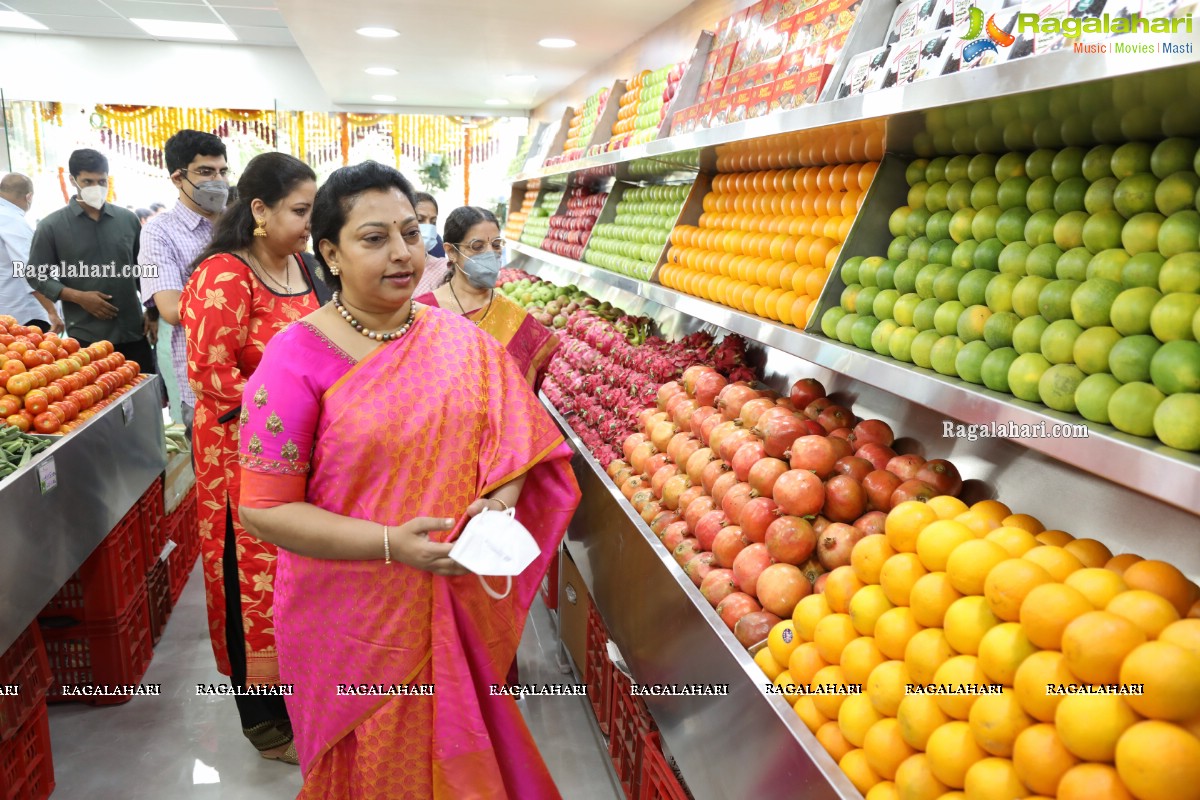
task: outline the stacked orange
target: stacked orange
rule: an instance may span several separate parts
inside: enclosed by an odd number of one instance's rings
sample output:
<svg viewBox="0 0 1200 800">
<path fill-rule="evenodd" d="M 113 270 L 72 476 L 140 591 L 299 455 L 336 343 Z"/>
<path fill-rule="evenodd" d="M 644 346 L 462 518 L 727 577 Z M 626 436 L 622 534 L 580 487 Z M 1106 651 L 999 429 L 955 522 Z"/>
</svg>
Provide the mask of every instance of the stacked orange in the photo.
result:
<svg viewBox="0 0 1200 800">
<path fill-rule="evenodd" d="M 886 517 L 885 533 L 865 536 L 853 547 L 850 564 L 829 572 L 822 591 L 801 600 L 791 619 L 777 624 L 755 660 L 777 687 L 862 687 L 862 692 L 793 695 L 795 712 L 866 798 L 1053 797 L 1066 800 L 1198 800 L 1200 788 L 1200 589 L 1173 565 L 1128 554 L 1114 556 L 1101 542 L 1045 529 L 1039 521 L 991 500 L 967 506 L 953 496 L 899 503 Z M 995 691 L 952 693 L 947 688 L 993 686 Z M 913 693 L 912 685 L 938 687 L 936 693 Z"/>
<path fill-rule="evenodd" d="M 511 241 L 519 241 L 524 225 L 537 200 L 540 187 L 540 179 L 531 179 L 527 185 L 520 210 L 509 212 L 504 231 L 505 237 Z"/>
<path fill-rule="evenodd" d="M 678 226 L 673 230 L 666 264 L 660 269 L 660 281 L 668 287 L 768 319 L 803 328 L 816 307 L 816 301 L 835 262 L 878 167 L 877 161 L 717 174 L 705 199 L 698 226 Z M 744 158 L 734 153 L 726 160 L 737 164 L 772 160 L 769 154 L 751 154 Z"/>
</svg>

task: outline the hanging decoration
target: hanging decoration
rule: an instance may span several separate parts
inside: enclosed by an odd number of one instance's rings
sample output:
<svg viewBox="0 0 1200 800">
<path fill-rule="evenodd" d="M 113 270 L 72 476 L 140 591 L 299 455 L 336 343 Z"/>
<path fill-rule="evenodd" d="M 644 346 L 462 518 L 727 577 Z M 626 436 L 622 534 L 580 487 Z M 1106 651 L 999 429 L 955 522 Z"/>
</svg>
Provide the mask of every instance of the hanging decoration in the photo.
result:
<svg viewBox="0 0 1200 800">
<path fill-rule="evenodd" d="M 65 168 L 60 166 L 57 170 L 59 185 L 62 193 L 64 205 L 70 201 L 70 195 L 68 191 L 65 173 Z"/>
</svg>

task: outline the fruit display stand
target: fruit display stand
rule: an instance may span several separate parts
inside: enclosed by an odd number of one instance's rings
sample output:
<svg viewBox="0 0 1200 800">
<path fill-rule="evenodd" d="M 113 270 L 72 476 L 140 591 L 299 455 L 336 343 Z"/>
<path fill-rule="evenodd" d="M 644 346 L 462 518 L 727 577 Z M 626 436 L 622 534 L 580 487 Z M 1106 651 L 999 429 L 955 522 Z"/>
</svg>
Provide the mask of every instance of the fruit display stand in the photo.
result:
<svg viewBox="0 0 1200 800">
<path fill-rule="evenodd" d="M 137 502 L 162 473 L 166 462 L 159 379 L 156 375 L 132 389 L 121 401 L 105 408 L 77 430 L 60 439 L 0 485 L 0 507 L 5 510 L 6 557 L 0 561 L 0 585 L 4 586 L 7 600 L 0 618 L 0 652 L 13 642 Z"/>
</svg>

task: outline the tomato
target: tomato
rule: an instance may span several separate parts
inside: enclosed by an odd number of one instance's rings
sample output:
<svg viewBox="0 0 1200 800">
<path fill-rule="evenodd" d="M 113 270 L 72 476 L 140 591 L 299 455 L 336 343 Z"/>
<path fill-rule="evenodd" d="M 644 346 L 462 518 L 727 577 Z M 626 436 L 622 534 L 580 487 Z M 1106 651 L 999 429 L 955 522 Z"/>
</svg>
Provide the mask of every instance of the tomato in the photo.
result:
<svg viewBox="0 0 1200 800">
<path fill-rule="evenodd" d="M 55 416 L 61 425 L 67 421 L 67 412 L 61 403 L 54 403 L 48 407 L 47 412 Z"/>
<path fill-rule="evenodd" d="M 19 358 L 3 360 L 0 364 L 0 368 L 10 375 L 13 375 L 25 372 L 26 368 L 21 360 Z"/>
<path fill-rule="evenodd" d="M 132 370 L 133 378 L 136 378 L 140 373 L 140 364 L 136 361 L 127 362 L 130 366 Z"/>
<path fill-rule="evenodd" d="M 34 388 L 34 377 L 28 372 L 10 376 L 6 388 L 9 393 L 18 396 L 23 396 L 32 389 Z"/>
<path fill-rule="evenodd" d="M 62 340 L 63 346 L 69 353 L 74 354 L 80 350 L 79 342 L 76 339 L 68 337 Z"/>
<path fill-rule="evenodd" d="M 50 403 L 56 403 L 64 399 L 65 393 L 64 388 L 55 382 L 50 384 L 43 390 L 45 393 Z"/>
<path fill-rule="evenodd" d="M 15 336 L 7 332 L 0 335 L 0 345 L 6 346 L 6 348 L 15 342 Z"/>
<path fill-rule="evenodd" d="M 44 339 L 37 345 L 37 349 L 48 351 L 52 353 L 58 349 L 58 345 L 57 342 L 50 340 Z"/>
<path fill-rule="evenodd" d="M 22 405 L 20 399 L 10 395 L 6 395 L 0 398 L 0 418 L 6 418 L 18 412 Z"/>
<path fill-rule="evenodd" d="M 62 360 L 67 358 L 69 354 L 62 346 L 58 346 L 55 351 L 55 355 L 56 359 Z"/>
<path fill-rule="evenodd" d="M 44 388 L 48 383 L 46 380 L 44 373 L 34 372 L 29 372 L 32 383 L 31 388 L 36 389 Z"/>
<path fill-rule="evenodd" d="M 42 363 L 37 350 L 25 350 L 21 356 L 21 360 L 26 368 L 32 368 L 38 366 Z"/>
<path fill-rule="evenodd" d="M 9 425 L 23 432 L 27 432 L 30 428 L 29 420 L 24 416 L 20 414 L 12 414 L 5 419 L 5 422 Z"/>
<path fill-rule="evenodd" d="M 124 354 L 120 352 L 111 352 L 110 358 L 114 360 L 116 365 L 119 366 L 126 362 L 126 358 Z"/>
<path fill-rule="evenodd" d="M 18 339 L 9 345 L 9 351 L 17 353 L 20 356 L 30 349 L 28 343 L 20 339 Z"/>
<path fill-rule="evenodd" d="M 62 423 L 55 415 L 48 412 L 43 412 L 36 417 L 34 421 L 34 426 L 37 432 L 45 434 L 57 433 Z"/>
<path fill-rule="evenodd" d="M 84 350 L 81 349 L 71 355 L 80 361 L 81 366 L 88 366 L 91 362 L 91 354 Z"/>
<path fill-rule="evenodd" d="M 35 416 L 43 413 L 48 409 L 49 403 L 49 399 L 45 392 L 37 389 L 26 394 L 24 402 L 25 409 Z"/>
<path fill-rule="evenodd" d="M 28 340 L 29 344 L 35 348 L 43 341 L 40 329 L 36 326 L 31 326 L 28 330 L 29 332 L 25 334 L 25 338 Z"/>
<path fill-rule="evenodd" d="M 67 421 L 74 420 L 79 414 L 81 409 L 78 402 L 74 399 L 67 397 L 59 404 L 64 410 L 67 416 Z"/>
</svg>

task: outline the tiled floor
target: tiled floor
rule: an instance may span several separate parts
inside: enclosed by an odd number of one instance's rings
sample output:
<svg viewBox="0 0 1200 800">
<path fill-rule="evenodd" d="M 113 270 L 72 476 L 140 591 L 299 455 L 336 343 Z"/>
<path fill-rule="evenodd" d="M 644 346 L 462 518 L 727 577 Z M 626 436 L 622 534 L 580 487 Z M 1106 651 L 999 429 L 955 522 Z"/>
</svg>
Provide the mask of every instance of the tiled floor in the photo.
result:
<svg viewBox="0 0 1200 800">
<path fill-rule="evenodd" d="M 196 683 L 222 683 L 225 679 L 216 671 L 206 631 L 202 578 L 198 569 L 192 575 L 169 622 L 143 683 L 161 683 L 162 697 L 137 697 L 125 705 L 104 707 L 70 704 L 50 706 L 50 720 L 56 784 L 55 797 L 95 800 L 161 800 L 165 798 L 256 800 L 294 797 L 301 786 L 299 768 L 258 758 L 241 734 L 234 704 L 227 698 L 196 697 Z M 614 800 L 623 797 L 585 697 L 529 697 L 521 700 L 522 711 L 565 800 Z M 527 625 L 518 658 L 522 684 L 575 682 L 573 677 L 559 671 L 558 640 L 550 614 L 538 600 Z"/>
</svg>

